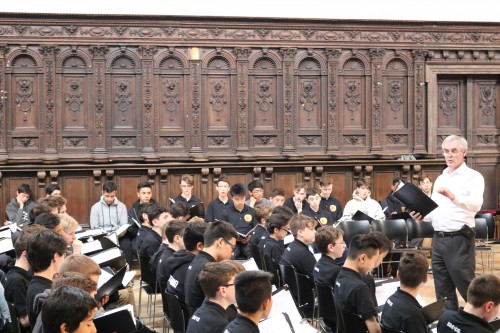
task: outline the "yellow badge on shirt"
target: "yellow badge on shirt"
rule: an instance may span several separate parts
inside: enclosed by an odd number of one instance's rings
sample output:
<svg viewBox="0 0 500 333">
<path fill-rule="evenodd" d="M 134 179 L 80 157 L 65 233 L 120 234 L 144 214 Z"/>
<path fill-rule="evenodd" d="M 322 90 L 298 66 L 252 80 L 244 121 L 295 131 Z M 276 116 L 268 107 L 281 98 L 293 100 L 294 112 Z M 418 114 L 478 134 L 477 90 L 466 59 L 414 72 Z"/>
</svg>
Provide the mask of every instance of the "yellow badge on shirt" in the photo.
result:
<svg viewBox="0 0 500 333">
<path fill-rule="evenodd" d="M 322 225 L 328 224 L 327 223 L 327 218 L 323 217 L 322 216 L 319 220 Z"/>
<path fill-rule="evenodd" d="M 246 214 L 244 217 L 244 220 L 247 222 L 251 222 L 252 220 L 252 216 L 250 214 Z"/>
<path fill-rule="evenodd" d="M 331 212 L 335 212 L 337 208 L 335 205 L 330 205 L 330 210 Z"/>
</svg>

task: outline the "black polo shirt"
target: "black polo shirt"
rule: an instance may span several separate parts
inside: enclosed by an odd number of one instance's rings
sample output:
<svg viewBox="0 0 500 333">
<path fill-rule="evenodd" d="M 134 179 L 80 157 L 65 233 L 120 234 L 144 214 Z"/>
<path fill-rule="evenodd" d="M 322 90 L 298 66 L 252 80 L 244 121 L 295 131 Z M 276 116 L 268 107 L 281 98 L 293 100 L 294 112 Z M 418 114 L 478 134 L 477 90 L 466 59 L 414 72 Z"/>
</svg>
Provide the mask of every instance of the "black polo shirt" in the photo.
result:
<svg viewBox="0 0 500 333">
<path fill-rule="evenodd" d="M 138 230 L 137 235 L 135 240 L 136 244 L 135 243 L 138 252 L 141 248 L 142 247 L 142 243 L 147 234 L 151 233 L 149 232 L 155 232 L 150 227 L 142 225 L 140 229 Z"/>
<path fill-rule="evenodd" d="M 298 212 L 294 202 L 293 197 L 289 197 L 291 198 L 286 199 L 283 205 L 291 209 L 294 214 L 297 214 Z M 306 200 L 303 200 L 302 205 L 302 210 L 303 210 L 310 205 L 308 203 Z"/>
<path fill-rule="evenodd" d="M 142 241 L 141 247 L 139 250 L 139 255 L 142 257 L 146 257 L 151 258 L 159 248 L 162 242 L 162 238 L 158 233 L 151 229 L 147 232 Z"/>
<path fill-rule="evenodd" d="M 33 325 L 35 324 L 39 313 L 34 311 L 34 303 L 35 297 L 39 294 L 43 292 L 47 289 L 51 289 L 52 281 L 44 277 L 36 275 L 32 277 L 31 282 L 27 289 L 26 306 L 30 324 Z"/>
<path fill-rule="evenodd" d="M 226 221 L 233 225 L 237 232 L 241 234 L 247 234 L 252 228 L 258 224 L 255 218 L 255 210 L 245 204 L 241 212 L 237 210 L 233 204 L 229 205 L 222 215 L 222 221 Z"/>
<path fill-rule="evenodd" d="M 265 242 L 264 246 L 263 247 L 263 255 L 272 258 L 275 262 L 277 266 L 280 262 L 285 249 L 283 243 L 278 241 L 274 238 L 268 237 Z"/>
<path fill-rule="evenodd" d="M 293 265 L 298 273 L 308 275 L 310 279 L 312 285 L 314 285 L 314 277 L 313 273 L 316 262 L 316 260 L 314 256 L 306 244 L 296 239 L 292 242 L 291 242 L 285 250 L 279 263 L 285 265 Z"/>
<path fill-rule="evenodd" d="M 341 268 L 335 261 L 334 259 L 324 254 L 322 254 L 321 258 L 316 264 L 314 268 L 314 279 L 316 283 L 317 283 L 334 287 L 337 278 L 340 272 Z"/>
<path fill-rule="evenodd" d="M 304 208 L 301 213 L 302 214 L 311 217 L 317 221 L 318 222 L 318 226 L 333 225 L 333 219 L 329 211 L 323 210 L 320 207 L 318 211 L 314 211 L 310 206 L 305 208 Z"/>
<path fill-rule="evenodd" d="M 224 333 L 259 333 L 259 329 L 257 325 L 251 320 L 249 318 L 245 317 L 240 314 L 238 314 L 238 316 L 231 322 L 226 327 L 223 332 Z"/>
<path fill-rule="evenodd" d="M 391 296 L 387 300 L 382 310 L 381 323 L 384 327 L 390 328 L 408 333 L 418 333 L 427 332 L 427 327 L 425 318 L 421 310 L 421 306 L 415 298 L 410 294 L 398 288 L 398 290 Z"/>
<path fill-rule="evenodd" d="M 250 243 L 257 245 L 261 250 L 262 252 L 262 250 L 267 238 L 269 237 L 269 233 L 264 226 L 258 224 L 250 240 Z"/>
<path fill-rule="evenodd" d="M 32 278 L 32 273 L 23 269 L 23 268 L 15 266 L 11 266 L 4 279 L 5 283 L 4 285 L 5 295 L 6 301 L 12 303 L 17 312 L 19 317 L 27 315 L 26 301 L 27 297 L 27 290 Z"/>
<path fill-rule="evenodd" d="M 198 198 L 195 196 L 191 196 L 187 201 L 181 194 L 173 199 L 176 203 L 179 202 L 183 202 L 187 205 L 188 209 L 190 209 L 195 206 L 203 202 Z M 203 218 L 205 217 L 205 212 L 203 211 L 199 214 L 195 216 L 197 216 Z"/>
<path fill-rule="evenodd" d="M 481 318 L 467 312 L 463 311 L 463 309 L 459 309 L 458 311 L 445 311 L 441 316 L 438 323 L 437 330 L 440 333 L 454 333 L 458 332 L 463 333 L 488 333 L 495 332 L 492 326 Z"/>
<path fill-rule="evenodd" d="M 334 287 L 334 294 L 335 304 L 342 309 L 361 315 L 364 320 L 377 316 L 377 311 L 375 303 L 373 301 L 372 297 L 368 297 L 370 291 L 367 285 L 362 281 L 359 273 L 351 269 L 344 267 L 342 267 Z"/>
<path fill-rule="evenodd" d="M 216 221 L 217 220 L 222 221 L 222 217 L 224 210 L 232 204 L 232 202 L 229 198 L 226 203 L 222 202 L 217 196 L 217 198 L 210 202 L 208 205 L 205 217 L 205 221 L 210 222 Z"/>
<path fill-rule="evenodd" d="M 195 258 L 188 267 L 184 282 L 185 284 L 184 288 L 186 305 L 187 304 L 192 307 L 199 308 L 201 305 L 205 297 L 204 293 L 199 283 L 198 278 L 198 274 L 208 262 L 217 262 L 210 254 L 202 250 Z"/>
<path fill-rule="evenodd" d="M 229 324 L 229 320 L 226 311 L 223 307 L 216 303 L 206 300 L 199 309 L 196 310 L 189 320 L 187 329 L 186 333 L 219 333 L 223 332 L 224 328 Z"/>
<path fill-rule="evenodd" d="M 320 205 L 320 209 L 327 211 L 332 215 L 333 221 L 338 221 L 343 215 L 343 209 L 342 205 L 339 200 L 334 197 L 329 197 L 328 199 L 321 197 Z"/>
</svg>

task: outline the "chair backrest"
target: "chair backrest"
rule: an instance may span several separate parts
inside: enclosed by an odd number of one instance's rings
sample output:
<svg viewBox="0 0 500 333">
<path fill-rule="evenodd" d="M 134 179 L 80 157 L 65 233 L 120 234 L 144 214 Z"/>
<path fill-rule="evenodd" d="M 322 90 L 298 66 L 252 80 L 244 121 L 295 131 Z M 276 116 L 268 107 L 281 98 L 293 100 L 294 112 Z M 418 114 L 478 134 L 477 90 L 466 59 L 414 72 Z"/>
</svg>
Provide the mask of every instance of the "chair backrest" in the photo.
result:
<svg viewBox="0 0 500 333">
<path fill-rule="evenodd" d="M 475 225 L 476 239 L 487 239 L 488 235 L 488 228 L 487 223 L 485 218 L 477 218 L 476 216 L 475 221 Z"/>
<path fill-rule="evenodd" d="M 177 295 L 166 293 L 168 302 L 168 308 L 171 327 L 177 332 L 185 332 L 187 327 L 187 323 L 185 319 L 187 316 L 186 312 L 181 303 Z"/>
<path fill-rule="evenodd" d="M 159 282 L 160 288 L 160 293 L 162 301 L 163 309 L 163 311 L 165 318 L 170 326 L 171 326 L 171 322 L 170 315 L 168 308 L 168 303 L 167 288 L 167 284 L 165 283 Z"/>
<path fill-rule="evenodd" d="M 303 317 L 308 318 L 314 318 L 315 300 L 315 296 L 313 287 L 313 281 L 311 281 L 310 277 L 306 275 L 302 274 L 296 272 L 296 277 L 298 286 L 299 300 L 298 304 L 299 306 L 299 310 L 303 315 Z"/>
<path fill-rule="evenodd" d="M 333 294 L 334 290 L 332 286 L 320 284 L 316 283 L 316 292 L 318 300 L 318 312 L 319 316 L 331 322 L 336 322 L 337 320 Z"/>
<path fill-rule="evenodd" d="M 404 333 L 404 332 L 397 329 L 393 329 L 385 327 L 381 324 L 381 329 L 382 333 Z"/>
<path fill-rule="evenodd" d="M 485 218 L 488 229 L 488 239 L 492 239 L 495 238 L 495 224 L 494 217 L 492 213 L 479 213 L 474 217 L 479 218 Z"/>
<path fill-rule="evenodd" d="M 250 253 L 254 260 L 255 260 L 257 267 L 261 270 L 265 270 L 262 253 L 258 245 L 254 244 L 249 242 L 248 244 Z"/>
<path fill-rule="evenodd" d="M 359 234 L 369 234 L 371 231 L 370 224 L 368 220 L 360 220 L 356 221 L 343 221 L 336 227 L 344 231 L 344 240 L 348 246 L 353 237 Z"/>
<path fill-rule="evenodd" d="M 289 288 L 290 292 L 292 296 L 295 300 L 297 304 L 300 304 L 299 299 L 298 284 L 295 272 L 295 268 L 291 265 L 287 265 L 279 264 L 281 275 L 283 280 L 283 284 L 287 284 Z"/>
<path fill-rule="evenodd" d="M 432 238 L 434 234 L 434 230 L 431 222 L 417 221 L 412 218 L 411 218 L 407 220 L 408 236 L 409 239 L 420 238 Z"/>
<path fill-rule="evenodd" d="M 156 274 L 157 273 L 152 271 L 149 263 L 150 258 L 146 256 L 138 256 L 141 270 L 141 280 L 151 286 L 152 293 L 154 293 L 156 289 L 154 288 L 160 289 L 156 285 L 157 283 Z"/>
<path fill-rule="evenodd" d="M 274 259 L 268 256 L 264 255 L 263 255 L 265 270 L 273 275 L 272 283 L 278 288 L 282 286 L 282 280 L 280 271 L 279 266 L 275 261 Z"/>
<path fill-rule="evenodd" d="M 11 318 L 12 332 L 15 333 L 21 333 L 21 328 L 19 319 L 18 314 L 13 304 L 7 301 L 9 313 Z"/>
<path fill-rule="evenodd" d="M 359 314 L 356 314 L 346 310 L 340 308 L 340 312 L 343 323 L 344 332 L 349 333 L 351 332 L 362 333 L 368 332 L 365 322 Z"/>
<path fill-rule="evenodd" d="M 404 219 L 395 219 L 393 220 L 372 220 L 371 225 L 372 231 L 379 231 L 385 234 L 390 240 L 395 241 L 408 241 L 408 232 L 406 222 Z"/>
</svg>

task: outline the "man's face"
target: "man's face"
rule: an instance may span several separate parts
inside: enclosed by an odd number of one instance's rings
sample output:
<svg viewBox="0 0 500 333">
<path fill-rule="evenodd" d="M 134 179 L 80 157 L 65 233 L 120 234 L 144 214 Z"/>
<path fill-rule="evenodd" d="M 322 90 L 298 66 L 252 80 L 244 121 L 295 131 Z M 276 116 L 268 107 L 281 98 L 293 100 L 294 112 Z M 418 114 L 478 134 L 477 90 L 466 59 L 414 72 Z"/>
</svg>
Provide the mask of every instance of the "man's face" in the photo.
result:
<svg viewBox="0 0 500 333">
<path fill-rule="evenodd" d="M 253 198 L 254 197 L 257 202 L 260 202 L 263 198 L 264 192 L 262 188 L 254 188 L 250 194 Z"/>
<path fill-rule="evenodd" d="M 285 197 L 280 195 L 277 195 L 271 198 L 272 209 L 273 208 L 279 206 L 283 206 L 285 199 Z"/>
<path fill-rule="evenodd" d="M 451 173 L 463 164 L 467 151 L 462 151 L 459 140 L 454 140 L 443 143 L 442 148 L 446 163 L 450 170 Z"/>
<path fill-rule="evenodd" d="M 217 185 L 216 189 L 220 196 L 225 197 L 227 197 L 229 189 L 229 184 L 223 181 L 219 181 Z"/>
<path fill-rule="evenodd" d="M 319 209 L 319 205 L 321 200 L 321 197 L 317 194 L 313 195 L 308 196 L 307 201 L 312 209 L 315 211 L 316 211 Z"/>
<path fill-rule="evenodd" d="M 329 184 L 331 185 L 320 186 L 320 196 L 326 199 L 328 199 L 330 196 L 333 189 L 333 185 Z"/>
<path fill-rule="evenodd" d="M 368 197 L 370 193 L 370 191 L 368 187 L 364 185 L 361 185 L 363 186 L 357 188 L 358 195 L 362 200 L 366 200 Z"/>
<path fill-rule="evenodd" d="M 108 192 L 103 191 L 102 193 L 104 201 L 107 203 L 105 204 L 111 205 L 114 201 L 116 197 L 116 191 Z"/>
<path fill-rule="evenodd" d="M 306 195 L 306 190 L 303 188 L 299 189 L 295 189 L 294 192 L 294 201 L 303 201 L 305 199 Z"/>
<path fill-rule="evenodd" d="M 244 208 L 245 200 L 245 196 L 233 196 L 232 198 L 235 208 L 240 211 Z"/>
<path fill-rule="evenodd" d="M 151 188 L 147 187 L 143 187 L 142 189 L 141 187 L 137 193 L 140 203 L 145 203 L 150 201 L 152 196 L 152 192 Z"/>
</svg>

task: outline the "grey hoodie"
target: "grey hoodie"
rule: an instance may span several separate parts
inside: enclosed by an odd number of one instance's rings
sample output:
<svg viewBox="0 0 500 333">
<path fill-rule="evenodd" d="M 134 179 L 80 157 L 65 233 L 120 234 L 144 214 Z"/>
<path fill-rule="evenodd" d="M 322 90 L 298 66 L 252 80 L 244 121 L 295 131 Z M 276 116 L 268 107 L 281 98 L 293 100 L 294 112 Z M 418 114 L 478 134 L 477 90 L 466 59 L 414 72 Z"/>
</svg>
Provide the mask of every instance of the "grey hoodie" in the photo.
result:
<svg viewBox="0 0 500 333">
<path fill-rule="evenodd" d="M 91 229 L 101 228 L 108 232 L 117 230 L 120 226 L 124 225 L 128 225 L 128 221 L 127 212 L 126 206 L 116 198 L 114 200 L 112 204 L 108 205 L 101 196 L 100 200 L 92 206 L 90 216 L 90 225 Z"/>
</svg>

